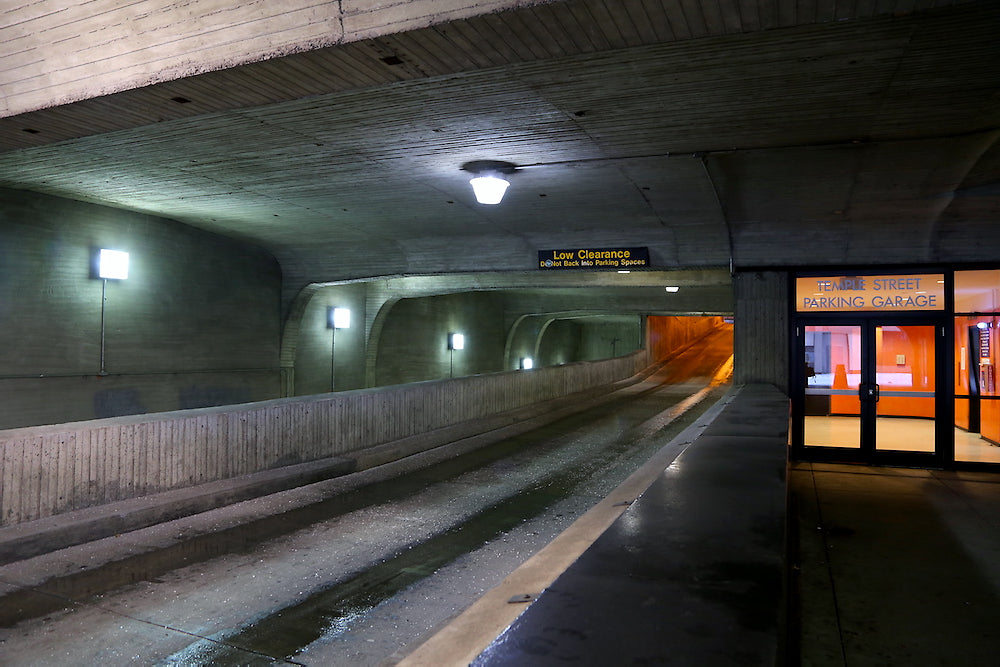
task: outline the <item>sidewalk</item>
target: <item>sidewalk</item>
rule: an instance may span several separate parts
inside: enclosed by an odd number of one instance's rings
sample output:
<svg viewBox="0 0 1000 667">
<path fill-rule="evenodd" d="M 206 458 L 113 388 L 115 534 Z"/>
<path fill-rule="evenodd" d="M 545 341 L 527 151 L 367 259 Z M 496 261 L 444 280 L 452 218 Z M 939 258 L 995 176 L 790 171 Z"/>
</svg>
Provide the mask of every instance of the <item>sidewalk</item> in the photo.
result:
<svg viewBox="0 0 1000 667">
<path fill-rule="evenodd" d="M 793 580 L 791 619 L 792 655 L 799 651 L 802 665 L 988 665 L 1000 661 L 1000 474 L 885 468 L 795 462 L 789 470 L 790 540 Z"/>
<path fill-rule="evenodd" d="M 627 509 L 548 585 L 509 590 L 503 595 L 488 594 L 401 663 L 413 667 L 463 664 L 516 666 L 652 664 L 697 665 L 775 665 L 785 645 L 783 624 L 786 487 L 787 397 L 769 385 L 745 385 L 735 389 L 660 452 L 677 456 L 667 465 L 659 464 L 644 488 L 624 495 Z M 486 647 L 469 638 L 486 625 L 484 619 L 516 603 L 531 601 L 527 609 L 490 625 Z M 504 581 L 516 579 L 556 546 L 566 532 Z M 620 500 L 618 491 L 606 500 Z"/>
</svg>

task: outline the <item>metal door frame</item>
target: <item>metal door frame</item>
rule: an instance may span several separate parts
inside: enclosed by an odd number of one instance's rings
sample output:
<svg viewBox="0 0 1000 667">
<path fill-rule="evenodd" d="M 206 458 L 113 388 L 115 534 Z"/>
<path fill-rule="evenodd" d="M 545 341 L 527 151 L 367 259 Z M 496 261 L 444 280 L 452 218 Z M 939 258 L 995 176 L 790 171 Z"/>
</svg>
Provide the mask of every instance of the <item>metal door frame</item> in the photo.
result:
<svg viewBox="0 0 1000 667">
<path fill-rule="evenodd" d="M 802 460 L 870 463 L 935 467 L 954 463 L 954 418 L 952 365 L 953 328 L 946 313 L 872 311 L 857 313 L 795 316 L 793 325 L 792 390 L 792 417 L 791 440 L 793 457 Z M 935 447 L 933 453 L 915 452 L 881 451 L 875 449 L 876 423 L 876 401 L 879 391 L 876 384 L 875 329 L 880 326 L 903 326 L 908 325 L 935 326 Z M 805 327 L 810 325 L 825 326 L 859 326 L 861 330 L 862 376 L 858 391 L 861 398 L 861 447 L 855 448 L 804 446 L 805 391 L 807 386 L 805 362 Z"/>
</svg>

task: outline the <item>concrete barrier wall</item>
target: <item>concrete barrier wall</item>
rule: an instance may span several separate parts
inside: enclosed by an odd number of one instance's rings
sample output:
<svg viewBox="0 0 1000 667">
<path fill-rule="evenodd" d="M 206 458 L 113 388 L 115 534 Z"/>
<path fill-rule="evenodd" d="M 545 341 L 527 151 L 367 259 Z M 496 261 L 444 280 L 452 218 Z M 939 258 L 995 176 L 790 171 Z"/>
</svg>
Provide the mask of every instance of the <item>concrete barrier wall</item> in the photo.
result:
<svg viewBox="0 0 1000 667">
<path fill-rule="evenodd" d="M 643 350 L 627 357 L 526 371 L 516 371 L 307 397 L 295 397 L 248 404 L 125 417 L 0 431 L 0 525 L 11 525 L 73 510 L 312 460 L 335 456 L 467 421 L 482 418 L 629 378 L 647 366 L 647 354 Z"/>
</svg>

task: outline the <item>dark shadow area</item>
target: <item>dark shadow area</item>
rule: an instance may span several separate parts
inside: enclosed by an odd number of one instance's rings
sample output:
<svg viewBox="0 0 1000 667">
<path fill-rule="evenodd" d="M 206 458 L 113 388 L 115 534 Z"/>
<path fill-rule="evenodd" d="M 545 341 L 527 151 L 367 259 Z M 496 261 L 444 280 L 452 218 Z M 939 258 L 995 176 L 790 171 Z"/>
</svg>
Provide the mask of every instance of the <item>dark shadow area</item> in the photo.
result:
<svg viewBox="0 0 1000 667">
<path fill-rule="evenodd" d="M 996 631 L 1000 600 L 996 587 L 1000 537 L 988 509 L 1000 503 L 1000 479 L 981 481 L 961 480 L 958 473 L 798 463 L 793 466 L 789 476 L 794 542 L 790 547 L 797 605 L 793 628 L 799 635 L 792 641 L 799 651 L 799 664 L 993 664 L 1000 653 L 1000 636 Z"/>
</svg>

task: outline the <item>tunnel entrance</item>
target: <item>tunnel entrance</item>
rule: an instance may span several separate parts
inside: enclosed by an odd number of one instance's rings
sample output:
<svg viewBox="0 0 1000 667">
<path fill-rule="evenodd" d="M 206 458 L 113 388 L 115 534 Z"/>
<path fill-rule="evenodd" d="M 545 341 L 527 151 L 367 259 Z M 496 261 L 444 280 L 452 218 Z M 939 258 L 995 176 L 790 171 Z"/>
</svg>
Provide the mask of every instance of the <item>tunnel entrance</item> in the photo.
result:
<svg viewBox="0 0 1000 667">
<path fill-rule="evenodd" d="M 660 363 L 672 357 L 682 350 L 697 343 L 716 331 L 729 330 L 729 345 L 732 346 L 732 318 L 720 316 L 657 316 L 647 317 L 647 345 L 651 363 Z"/>
</svg>

